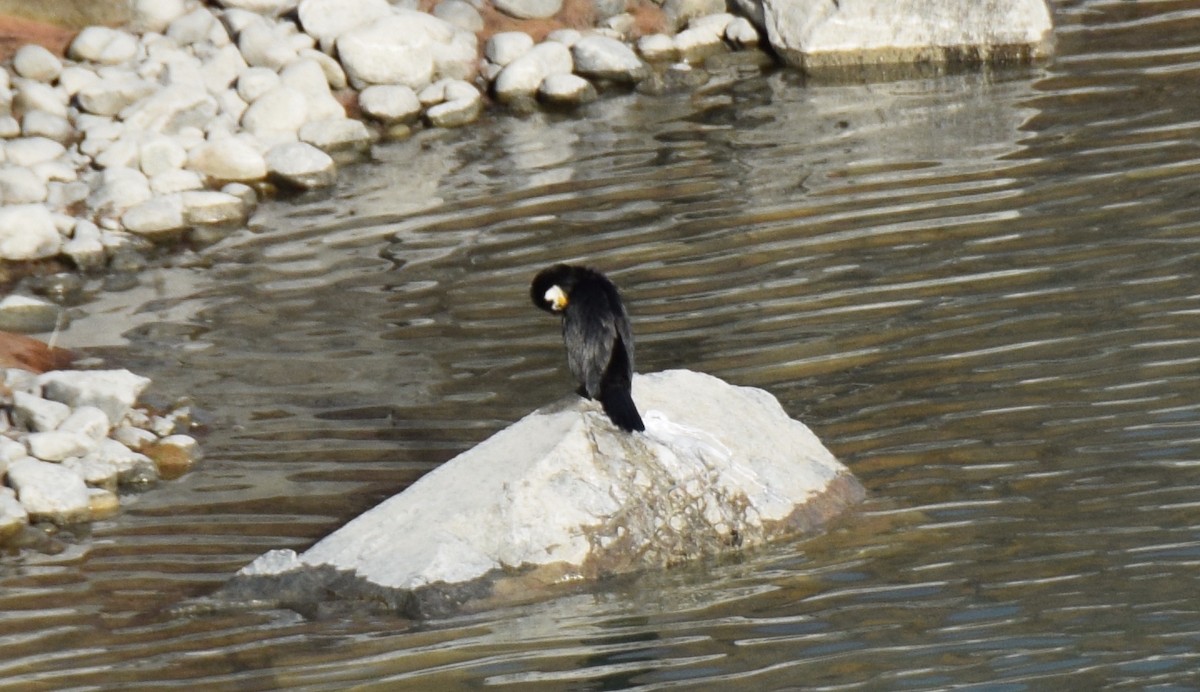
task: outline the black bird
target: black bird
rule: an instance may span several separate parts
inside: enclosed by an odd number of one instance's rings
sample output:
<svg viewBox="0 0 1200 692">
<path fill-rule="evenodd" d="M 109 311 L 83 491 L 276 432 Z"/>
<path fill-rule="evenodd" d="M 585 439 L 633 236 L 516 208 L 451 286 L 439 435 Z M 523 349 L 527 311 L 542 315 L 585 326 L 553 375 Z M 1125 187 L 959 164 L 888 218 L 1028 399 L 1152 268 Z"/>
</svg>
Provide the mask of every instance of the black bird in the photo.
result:
<svg viewBox="0 0 1200 692">
<path fill-rule="evenodd" d="M 643 431 L 645 427 L 631 396 L 631 382 L 634 369 L 634 347 L 631 327 L 617 287 L 600 272 L 585 267 L 557 264 L 538 272 L 531 285 L 531 299 L 537 307 L 562 316 L 563 337 L 571 372 L 580 383 L 578 393 L 589 399 L 598 399 L 604 411 L 615 425 L 625 431 Z"/>
</svg>

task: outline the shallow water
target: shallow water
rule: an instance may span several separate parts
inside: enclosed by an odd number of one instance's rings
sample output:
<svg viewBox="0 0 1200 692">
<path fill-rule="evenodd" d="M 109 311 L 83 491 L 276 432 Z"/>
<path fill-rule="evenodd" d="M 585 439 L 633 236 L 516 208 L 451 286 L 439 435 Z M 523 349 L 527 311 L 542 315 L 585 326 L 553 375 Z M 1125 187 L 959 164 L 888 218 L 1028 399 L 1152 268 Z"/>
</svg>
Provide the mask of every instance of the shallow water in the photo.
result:
<svg viewBox="0 0 1200 692">
<path fill-rule="evenodd" d="M 1059 3 L 1057 59 L 1044 66 L 860 86 L 806 85 L 792 73 L 729 76 L 693 95 L 606 98 L 578 116 L 497 117 L 464 131 L 428 132 L 377 149 L 377 164 L 348 168 L 333 193 L 265 204 L 251 228 L 181 261 L 144 271 L 134 289 L 92 293 L 60 340 L 152 377 L 158 396 L 189 395 L 207 419 L 206 458 L 191 475 L 127 499 L 123 514 L 63 539 L 63 552 L 0 557 L 0 689 L 198 688 L 232 689 L 667 689 L 925 689 L 958 686 L 1004 689 L 1197 686 L 1200 663 L 1200 351 L 1200 206 L 1195 202 L 1200 175 L 1200 5 L 1191 1 Z M 830 534 L 726 562 L 625 579 L 529 605 L 418 625 L 390 616 L 335 613 L 313 620 L 274 610 L 211 613 L 187 607 L 267 548 L 304 548 L 445 460 L 569 389 L 556 324 L 527 303 L 526 282 L 545 263 L 584 260 L 611 272 L 633 312 L 641 371 L 686 367 L 771 391 L 860 477 L 872 498 Z"/>
</svg>

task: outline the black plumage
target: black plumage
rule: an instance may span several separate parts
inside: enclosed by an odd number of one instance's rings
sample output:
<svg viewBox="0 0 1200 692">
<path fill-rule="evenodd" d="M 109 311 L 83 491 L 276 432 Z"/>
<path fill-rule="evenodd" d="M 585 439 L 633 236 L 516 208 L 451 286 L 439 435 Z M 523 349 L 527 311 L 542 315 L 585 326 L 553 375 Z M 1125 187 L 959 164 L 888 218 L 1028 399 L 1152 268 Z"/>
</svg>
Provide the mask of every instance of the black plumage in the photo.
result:
<svg viewBox="0 0 1200 692">
<path fill-rule="evenodd" d="M 537 307 L 562 317 L 563 336 L 570 370 L 580 384 L 578 391 L 581 396 L 600 401 L 603 409 L 614 424 L 625 431 L 643 431 L 645 426 L 632 399 L 631 385 L 634 368 L 634 347 L 631 327 L 617 287 L 600 272 L 585 267 L 557 264 L 538 273 L 531 284 L 531 299 Z"/>
</svg>

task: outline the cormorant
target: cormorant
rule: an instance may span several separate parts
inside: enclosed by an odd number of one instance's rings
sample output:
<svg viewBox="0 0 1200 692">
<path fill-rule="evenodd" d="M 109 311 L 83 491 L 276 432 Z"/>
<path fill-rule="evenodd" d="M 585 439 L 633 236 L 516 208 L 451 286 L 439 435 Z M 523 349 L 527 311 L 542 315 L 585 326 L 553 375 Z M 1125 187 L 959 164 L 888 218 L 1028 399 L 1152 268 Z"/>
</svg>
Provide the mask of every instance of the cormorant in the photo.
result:
<svg viewBox="0 0 1200 692">
<path fill-rule="evenodd" d="M 557 264 L 538 272 L 531 285 L 531 299 L 537 307 L 562 316 L 563 334 L 570 371 L 580 383 L 578 393 L 589 399 L 598 399 L 604 411 L 615 425 L 625 431 L 643 431 L 645 427 L 631 396 L 631 383 L 634 366 L 632 331 L 617 287 L 601 273 L 590 268 L 561 264 Z"/>
</svg>

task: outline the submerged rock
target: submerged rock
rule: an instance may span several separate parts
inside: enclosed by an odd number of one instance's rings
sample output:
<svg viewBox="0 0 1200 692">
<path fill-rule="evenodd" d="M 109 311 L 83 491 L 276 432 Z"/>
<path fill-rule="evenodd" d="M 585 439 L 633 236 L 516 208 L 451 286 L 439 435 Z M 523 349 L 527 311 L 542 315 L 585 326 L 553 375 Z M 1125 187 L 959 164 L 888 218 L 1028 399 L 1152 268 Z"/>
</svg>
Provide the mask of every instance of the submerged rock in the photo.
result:
<svg viewBox="0 0 1200 692">
<path fill-rule="evenodd" d="M 789 418 L 774 398 L 762 390 L 731 386 L 713 377 L 682 370 L 635 377 L 633 396 L 644 413 L 646 433 L 629 435 L 616 430 L 595 404 L 575 398 L 535 412 L 431 472 L 405 491 L 367 512 L 299 555 L 274 550 L 240 571 L 222 595 L 237 600 L 289 600 L 304 606 L 328 596 L 381 602 L 412 615 L 429 615 L 501 602 L 505 593 L 533 597 L 549 584 L 661 567 L 823 528 L 828 520 L 864 496 L 863 488 L 804 425 Z"/>
</svg>

